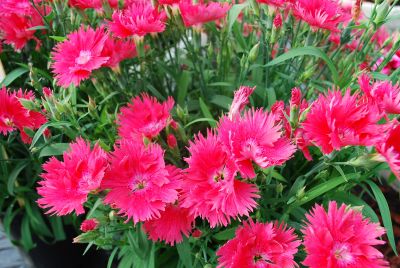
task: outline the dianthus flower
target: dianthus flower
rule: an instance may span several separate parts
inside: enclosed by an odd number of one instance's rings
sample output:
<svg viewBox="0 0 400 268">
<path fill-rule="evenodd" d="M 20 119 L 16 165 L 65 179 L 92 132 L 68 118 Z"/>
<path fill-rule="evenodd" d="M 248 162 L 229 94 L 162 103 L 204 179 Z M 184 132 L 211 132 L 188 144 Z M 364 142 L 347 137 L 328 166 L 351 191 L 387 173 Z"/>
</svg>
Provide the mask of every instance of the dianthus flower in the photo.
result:
<svg viewBox="0 0 400 268">
<path fill-rule="evenodd" d="M 150 1 L 139 0 L 130 2 L 126 8 L 122 10 L 114 11 L 112 19 L 109 23 L 110 28 L 114 35 L 121 38 L 132 37 L 139 39 L 148 34 L 153 34 L 165 31 L 165 22 L 167 18 L 166 13 L 163 11 L 159 12 L 157 8 L 153 7 Z"/>
<path fill-rule="evenodd" d="M 146 147 L 143 143 L 131 140 L 121 140 L 111 155 L 111 162 L 110 167 L 102 183 L 102 189 L 110 189 L 105 198 L 105 202 L 119 209 L 119 214 L 127 217 L 128 222 L 131 218 L 135 224 L 141 221 L 146 221 L 160 217 L 168 203 L 172 203 L 176 201 L 178 196 L 176 178 L 177 174 L 166 167 L 163 156 L 164 156 L 162 148 L 157 144 L 151 144 Z"/>
<path fill-rule="evenodd" d="M 387 133 L 385 133 L 385 137 L 377 143 L 376 148 L 379 154 L 383 157 L 382 161 L 387 162 L 393 173 L 400 180 L 400 142 L 399 144 L 400 136 L 400 124 L 396 121 L 394 121 L 389 124 L 389 127 Z"/>
<path fill-rule="evenodd" d="M 227 226 L 232 218 L 237 218 L 240 216 L 247 216 L 257 205 L 255 199 L 259 197 L 257 193 L 258 189 L 255 185 L 235 179 L 236 171 L 235 167 L 227 152 L 223 150 L 222 144 L 214 133 L 209 132 L 206 138 L 199 134 L 189 146 L 190 157 L 185 159 L 189 166 L 186 171 L 182 186 L 182 197 L 183 201 L 182 206 L 188 208 L 195 217 L 199 216 L 209 222 L 212 229 L 218 225 Z"/>
<path fill-rule="evenodd" d="M 43 166 L 45 173 L 40 174 L 43 180 L 39 182 L 38 193 L 41 197 L 37 202 L 42 208 L 49 209 L 47 213 L 55 214 L 59 216 L 65 215 L 74 211 L 78 215 L 84 213 L 83 205 L 86 201 L 89 193 L 99 189 L 102 180 L 107 166 L 107 154 L 97 145 L 91 150 L 89 143 L 79 137 L 75 142 L 70 144 L 70 149 L 63 154 L 63 161 L 58 160 L 57 158 L 53 157 L 47 162 Z"/>
<path fill-rule="evenodd" d="M 388 263 L 383 258 L 383 254 L 378 251 L 374 246 L 386 243 L 382 240 L 377 239 L 386 232 L 376 223 L 372 223 L 367 219 L 363 219 L 361 212 L 352 209 L 343 204 L 339 208 L 335 201 L 330 201 L 327 213 L 322 206 L 318 205 L 312 210 L 310 214 L 306 215 L 308 222 L 302 231 L 304 235 L 304 245 L 307 256 L 303 264 L 311 268 L 335 268 L 339 267 L 344 268 L 357 268 L 361 267 L 376 268 L 388 267 Z"/>
<path fill-rule="evenodd" d="M 92 231 L 98 228 L 99 223 L 98 220 L 94 219 L 87 219 L 83 221 L 80 227 L 80 230 L 83 232 L 87 232 Z"/>
<path fill-rule="evenodd" d="M 141 140 L 144 137 L 151 139 L 157 136 L 169 123 L 171 119 L 170 112 L 174 105 L 174 101 L 171 96 L 164 103 L 160 103 L 153 97 L 151 97 L 146 94 L 142 94 L 142 96 L 133 98 L 127 106 L 122 108 L 117 120 L 119 125 L 118 132 L 120 137 L 126 139 L 137 139 Z"/>
<path fill-rule="evenodd" d="M 103 9 L 103 2 L 106 0 L 69 0 L 68 2 L 70 6 L 80 9 L 84 10 L 87 9 L 92 8 L 98 11 L 102 11 Z M 108 3 L 110 7 L 114 9 L 117 8 L 118 8 L 118 0 L 108 0 Z"/>
<path fill-rule="evenodd" d="M 370 77 L 365 74 L 359 77 L 359 84 L 361 89 L 364 93 L 367 98 L 367 101 L 378 106 L 380 111 L 390 114 L 400 114 L 400 84 L 393 84 L 389 81 L 381 81 L 375 82 L 371 84 L 370 81 Z"/>
<path fill-rule="evenodd" d="M 108 38 L 104 44 L 103 51 L 102 49 L 101 56 L 104 57 L 108 57 L 108 60 L 101 66 L 108 67 L 114 69 L 118 69 L 118 65 L 122 60 L 133 58 L 137 56 L 137 52 L 135 44 L 133 41 L 126 41 L 118 39 Z"/>
<path fill-rule="evenodd" d="M 291 144 L 289 139 L 282 137 L 281 125 L 276 124 L 276 119 L 274 114 L 266 112 L 262 110 L 256 110 L 252 109 L 244 113 L 243 117 L 237 116 L 231 120 L 225 116 L 221 119 L 218 130 L 222 143 L 232 156 L 236 166 L 240 173 L 245 178 L 254 178 L 256 174 L 254 173 L 253 163 L 263 168 L 282 164 L 290 158 L 295 151 L 295 146 Z"/>
<path fill-rule="evenodd" d="M 20 131 L 23 142 L 28 143 L 32 140 L 25 131 L 25 128 L 35 130 L 41 127 L 47 121 L 45 117 L 39 112 L 26 109 L 21 103 L 19 99 L 26 99 L 32 101 L 34 100 L 34 96 L 32 91 L 27 91 L 23 92 L 22 90 L 10 93 L 4 86 L 0 91 L 0 132 L 4 135 L 16 129 Z"/>
<path fill-rule="evenodd" d="M 231 119 L 239 115 L 240 115 L 240 113 L 245 107 L 249 102 L 249 98 L 255 89 L 255 87 L 251 88 L 252 87 L 241 86 L 234 94 L 234 98 L 231 105 L 228 116 Z"/>
<path fill-rule="evenodd" d="M 109 57 L 102 56 L 102 51 L 105 43 L 108 37 L 103 28 L 101 27 L 95 30 L 91 28 L 85 29 L 83 25 L 79 30 L 68 34 L 66 40 L 56 45 L 55 49 L 52 53 L 52 55 L 54 62 L 52 66 L 53 71 L 56 75 L 57 84 L 63 87 L 67 87 L 71 84 L 78 86 L 82 80 L 89 78 L 91 72 L 99 68 L 109 60 Z"/>
<path fill-rule="evenodd" d="M 345 146 L 372 146 L 379 136 L 380 129 L 377 123 L 381 117 L 378 111 L 371 105 L 362 101 L 358 94 L 351 95 L 348 89 L 344 95 L 339 91 L 330 91 L 325 95 L 320 95 L 318 99 L 314 102 L 311 109 L 302 125 L 305 136 L 318 146 L 319 146 L 324 154 L 328 154 Z"/>
<path fill-rule="evenodd" d="M 285 224 L 271 223 L 254 223 L 251 221 L 237 228 L 235 237 L 222 246 L 217 252 L 219 264 L 217 267 L 234 268 L 240 267 L 257 268 L 263 267 L 268 268 L 278 267 L 281 268 L 291 268 L 298 267 L 294 260 L 294 256 L 297 252 L 300 243 L 292 228 L 287 228 Z"/>
<path fill-rule="evenodd" d="M 335 0 L 297 0 L 292 6 L 293 13 L 295 17 L 302 20 L 306 22 L 311 26 L 313 30 L 324 29 L 329 30 L 333 32 L 339 32 L 338 25 L 351 19 L 351 16 L 345 13 L 341 7 L 339 1 Z"/>
<path fill-rule="evenodd" d="M 192 4 L 192 0 L 182 0 L 179 4 L 179 9 L 185 26 L 189 27 L 193 26 L 197 28 L 201 28 L 202 24 L 220 19 L 224 17 L 230 8 L 230 3 L 212 2 L 204 3 L 204 1 L 200 1 L 196 4 Z"/>
</svg>

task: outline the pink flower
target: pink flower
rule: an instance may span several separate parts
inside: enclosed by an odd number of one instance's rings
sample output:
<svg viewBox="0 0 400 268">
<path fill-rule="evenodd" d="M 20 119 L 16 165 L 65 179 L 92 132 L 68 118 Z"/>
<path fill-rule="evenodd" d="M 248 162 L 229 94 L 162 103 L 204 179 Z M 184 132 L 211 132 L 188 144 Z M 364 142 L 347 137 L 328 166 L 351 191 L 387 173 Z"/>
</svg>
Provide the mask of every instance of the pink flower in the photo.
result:
<svg viewBox="0 0 400 268">
<path fill-rule="evenodd" d="M 246 111 L 243 117 L 237 117 L 232 120 L 226 117 L 222 118 L 218 128 L 222 143 L 232 156 L 236 166 L 239 171 L 244 178 L 254 178 L 256 175 L 254 171 L 253 162 L 262 168 L 266 168 L 270 166 L 281 165 L 291 157 L 295 151 L 295 148 L 286 137 L 282 137 L 281 126 L 276 124 L 276 119 L 274 114 L 269 114 L 261 110 L 253 110 Z"/>
<path fill-rule="evenodd" d="M 68 214 L 75 211 L 77 215 L 84 213 L 83 203 L 86 202 L 88 194 L 92 191 L 99 189 L 102 180 L 107 166 L 107 155 L 97 144 L 91 151 L 90 144 L 79 137 L 75 142 L 70 144 L 70 149 L 63 154 L 63 161 L 59 161 L 57 158 L 53 157 L 42 166 L 45 172 L 40 175 L 44 179 L 39 182 L 38 193 L 41 197 L 37 202 L 42 208 L 49 209 L 46 213 L 51 213 L 60 216 Z"/>
<path fill-rule="evenodd" d="M 319 146 L 324 154 L 328 154 L 345 146 L 372 146 L 380 134 L 380 130 L 377 124 L 380 118 L 379 112 L 370 105 L 364 102 L 360 99 L 358 94 L 351 95 L 348 89 L 344 95 L 339 91 L 329 91 L 325 97 L 322 93 L 313 104 L 311 109 L 307 115 L 306 119 L 302 124 L 306 137 Z"/>
<path fill-rule="evenodd" d="M 299 107 L 301 103 L 302 95 L 301 90 L 299 88 L 295 87 L 294 89 L 293 87 L 291 94 L 290 105 L 291 107 L 295 106 Z"/>
<path fill-rule="evenodd" d="M 113 69 L 118 68 L 119 63 L 124 60 L 136 57 L 137 53 L 135 43 L 131 41 L 125 41 L 109 37 L 104 44 L 103 51 L 102 49 L 101 56 L 109 59 L 101 66 L 108 67 Z"/>
<path fill-rule="evenodd" d="M 230 8 L 230 3 L 211 2 L 211 1 L 206 4 L 202 1 L 200 1 L 196 4 L 192 4 L 192 0 L 182 0 L 179 4 L 179 8 L 185 26 L 188 27 L 194 26 L 200 28 L 203 24 L 208 22 L 215 21 L 224 17 Z"/>
<path fill-rule="evenodd" d="M 259 197 L 257 193 L 258 191 L 255 185 L 235 179 L 236 172 L 234 164 L 227 153 L 223 149 L 223 147 L 217 136 L 210 131 L 205 139 L 200 133 L 189 146 L 190 157 L 184 160 L 189 164 L 182 185 L 182 207 L 189 208 L 190 212 L 196 217 L 198 216 L 209 221 L 211 228 L 220 225 L 227 226 L 231 219 L 241 216 L 248 216 L 251 211 L 257 206 L 255 199 Z"/>
<path fill-rule="evenodd" d="M 82 80 L 88 79 L 92 71 L 98 69 L 109 60 L 109 57 L 102 57 L 102 51 L 105 43 L 108 38 L 102 27 L 95 30 L 91 28 L 86 29 L 82 26 L 79 30 L 71 33 L 67 35 L 67 40 L 57 44 L 52 54 L 54 62 L 52 65 L 53 72 L 56 74 L 57 84 L 64 87 L 67 87 L 71 84 L 78 86 Z"/>
<path fill-rule="evenodd" d="M 292 0 L 257 0 L 258 4 L 259 3 L 265 4 L 277 7 L 282 7 L 286 5 L 287 4 L 292 4 L 290 3 L 294 1 Z"/>
<path fill-rule="evenodd" d="M 281 14 L 278 11 L 275 17 L 274 16 L 273 23 L 274 27 L 278 29 L 281 28 L 283 23 Z"/>
<path fill-rule="evenodd" d="M 104 201 L 119 209 L 119 214 L 126 216 L 128 221 L 132 218 L 135 224 L 141 221 L 145 221 L 161 217 L 161 212 L 164 211 L 167 204 L 175 202 L 178 196 L 176 177 L 178 175 L 165 165 L 162 148 L 156 144 L 150 144 L 146 148 L 144 144 L 130 140 L 121 140 L 112 154 L 110 167 L 102 183 L 102 189 L 110 189 Z"/>
<path fill-rule="evenodd" d="M 97 10 L 98 11 L 102 11 L 103 9 L 103 2 L 105 2 L 107 0 L 69 0 L 68 2 L 70 6 L 75 7 L 81 9 L 87 9 L 92 8 Z M 114 9 L 118 8 L 118 0 L 108 0 L 107 3 L 108 1 L 109 6 Z"/>
<path fill-rule="evenodd" d="M 188 237 L 193 225 L 194 221 L 194 217 L 190 215 L 189 210 L 178 205 L 172 204 L 166 205 L 165 211 L 162 211 L 159 218 L 150 220 L 145 222 L 143 226 L 145 230 L 149 235 L 150 239 L 154 241 L 160 240 L 164 241 L 172 246 L 176 243 L 182 242 L 184 236 Z"/>
<path fill-rule="evenodd" d="M 99 223 L 98 220 L 94 219 L 87 219 L 83 221 L 80 227 L 80 230 L 83 232 L 87 232 L 92 231 L 98 228 Z"/>
<path fill-rule="evenodd" d="M 351 19 L 351 16 L 345 12 L 341 7 L 340 3 L 336 0 L 297 0 L 292 6 L 293 13 L 296 18 L 306 21 L 312 28 L 315 32 L 318 29 L 325 29 L 329 30 L 333 32 L 339 32 L 338 25 Z"/>
<path fill-rule="evenodd" d="M 35 130 L 41 127 L 47 120 L 40 112 L 28 110 L 21 104 L 20 99 L 26 99 L 32 101 L 34 100 L 34 96 L 32 91 L 27 91 L 23 92 L 22 90 L 10 93 L 4 86 L 0 91 L 0 132 L 4 135 L 17 129 L 20 131 L 22 139 L 24 143 L 30 143 L 31 139 L 25 132 L 25 128 Z"/>
<path fill-rule="evenodd" d="M 255 89 L 255 87 L 251 88 L 252 87 L 241 86 L 234 94 L 234 98 L 231 106 L 229 112 L 229 118 L 231 119 L 236 116 L 240 115 L 240 113 L 245 107 L 249 102 L 249 98 Z"/>
<path fill-rule="evenodd" d="M 167 142 L 168 146 L 172 149 L 176 147 L 177 145 L 177 141 L 174 135 L 173 134 L 169 134 L 167 137 Z"/>
<path fill-rule="evenodd" d="M 0 15 L 3 16 L 8 16 L 12 14 L 21 15 L 23 16 L 28 15 L 32 15 L 33 12 L 34 14 L 34 9 L 30 1 L 31 0 L 1 0 L 0 3 Z M 37 5 L 41 0 L 36 0 L 34 1 Z"/>
<path fill-rule="evenodd" d="M 393 122 L 389 124 L 389 128 L 383 139 L 377 143 L 376 148 L 379 154 L 383 157 L 382 161 L 387 162 L 393 173 L 400 180 L 400 145 L 399 141 L 400 137 L 400 126 L 397 121 L 393 121 Z"/>
<path fill-rule="evenodd" d="M 168 124 L 171 119 L 170 112 L 174 104 L 174 100 L 170 96 L 165 103 L 160 103 L 153 97 L 151 97 L 144 93 L 141 97 L 138 96 L 132 99 L 130 103 L 125 107 L 122 108 L 117 120 L 119 125 L 118 132 L 120 137 L 126 139 L 137 139 L 142 140 L 143 136 L 151 139 L 157 136 Z"/>
<path fill-rule="evenodd" d="M 376 223 L 372 223 L 367 219 L 363 219 L 362 215 L 359 211 L 353 210 L 343 204 L 338 208 L 336 201 L 330 201 L 327 213 L 321 205 L 315 206 L 311 213 L 306 215 L 308 222 L 306 226 L 302 231 L 304 235 L 304 245 L 307 256 L 303 264 L 311 268 L 317 268 L 324 267 L 328 268 L 345 267 L 362 267 L 375 268 L 388 267 L 388 263 L 383 259 L 383 255 L 373 246 L 383 244 L 386 242 L 377 238 L 384 234 L 385 230 Z"/>
<path fill-rule="evenodd" d="M 291 268 L 298 267 L 294 260 L 294 255 L 297 253 L 300 243 L 292 228 L 287 228 L 285 224 L 273 223 L 254 223 L 251 221 L 237 228 L 235 237 L 222 246 L 216 253 L 219 258 L 219 265 L 216 267 L 234 268 L 239 267 L 258 268 L 262 267 L 269 268 L 277 267 L 282 268 Z"/>
<path fill-rule="evenodd" d="M 34 12 L 29 16 L 20 15 L 13 13 L 9 14 L 6 16 L 0 16 L 0 36 L 5 40 L 4 43 L 7 44 L 12 45 L 15 49 L 20 50 L 25 46 L 27 42 L 34 39 L 39 47 L 40 41 L 35 36 L 35 30 L 30 30 L 33 26 L 43 25 L 42 19 L 38 13 Z"/>
<path fill-rule="evenodd" d="M 380 111 L 390 114 L 400 114 L 400 88 L 399 84 L 393 84 L 389 81 L 380 81 L 370 84 L 370 77 L 364 73 L 363 75 L 359 77 L 359 84 L 361 89 L 364 93 L 367 98 L 368 102 L 369 102 L 378 106 Z"/>
<path fill-rule="evenodd" d="M 134 1 L 130 2 L 128 6 L 123 10 L 115 11 L 112 16 L 112 20 L 109 24 L 111 30 L 116 36 L 121 38 L 130 37 L 141 38 L 146 35 L 151 33 L 152 34 L 163 32 L 165 28 L 166 15 L 164 11 L 159 12 L 158 9 L 152 6 L 151 1 L 146 1 L 143 0 L 139 1 Z"/>
<path fill-rule="evenodd" d="M 182 1 L 180 0 L 160 0 L 157 2 L 161 5 L 177 5 Z"/>
</svg>

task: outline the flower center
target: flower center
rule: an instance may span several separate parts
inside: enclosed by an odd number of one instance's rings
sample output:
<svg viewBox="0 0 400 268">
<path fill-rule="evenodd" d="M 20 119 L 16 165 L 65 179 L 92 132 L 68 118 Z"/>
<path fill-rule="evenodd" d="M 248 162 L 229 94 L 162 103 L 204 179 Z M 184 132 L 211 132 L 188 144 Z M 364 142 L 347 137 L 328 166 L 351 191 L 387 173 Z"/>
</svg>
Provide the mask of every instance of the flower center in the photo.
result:
<svg viewBox="0 0 400 268">
<path fill-rule="evenodd" d="M 354 259 L 350 251 L 350 247 L 345 243 L 338 243 L 334 246 L 333 251 L 334 251 L 333 254 L 336 259 L 338 263 L 343 265 L 352 264 L 354 261 Z"/>
<path fill-rule="evenodd" d="M 90 51 L 84 50 L 82 50 L 82 52 L 81 50 L 78 58 L 76 58 L 76 63 L 80 65 L 86 64 L 87 63 L 91 60 L 92 56 Z"/>
<path fill-rule="evenodd" d="M 133 180 L 130 188 L 132 192 L 136 192 L 142 190 L 146 188 L 147 184 L 146 180 L 144 179 L 143 175 L 137 175 Z"/>
<path fill-rule="evenodd" d="M 263 254 L 256 254 L 253 258 L 254 263 L 257 264 L 257 263 L 262 264 L 260 263 L 265 264 L 273 264 L 273 263 L 268 257 Z"/>
<path fill-rule="evenodd" d="M 218 182 L 224 180 L 224 176 L 223 172 L 220 172 L 216 174 L 216 176 L 215 174 L 213 178 L 215 182 Z"/>
</svg>

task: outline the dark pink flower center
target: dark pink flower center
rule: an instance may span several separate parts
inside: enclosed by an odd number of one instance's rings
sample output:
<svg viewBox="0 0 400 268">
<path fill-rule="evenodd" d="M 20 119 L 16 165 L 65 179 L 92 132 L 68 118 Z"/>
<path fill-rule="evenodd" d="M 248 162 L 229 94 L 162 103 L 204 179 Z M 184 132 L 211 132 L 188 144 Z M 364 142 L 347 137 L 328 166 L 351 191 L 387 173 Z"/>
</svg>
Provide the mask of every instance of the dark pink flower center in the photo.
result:
<svg viewBox="0 0 400 268">
<path fill-rule="evenodd" d="M 333 251 L 334 256 L 339 264 L 344 265 L 350 264 L 354 263 L 354 259 L 351 253 L 350 248 L 346 243 L 336 243 L 333 249 L 334 253 Z"/>
</svg>

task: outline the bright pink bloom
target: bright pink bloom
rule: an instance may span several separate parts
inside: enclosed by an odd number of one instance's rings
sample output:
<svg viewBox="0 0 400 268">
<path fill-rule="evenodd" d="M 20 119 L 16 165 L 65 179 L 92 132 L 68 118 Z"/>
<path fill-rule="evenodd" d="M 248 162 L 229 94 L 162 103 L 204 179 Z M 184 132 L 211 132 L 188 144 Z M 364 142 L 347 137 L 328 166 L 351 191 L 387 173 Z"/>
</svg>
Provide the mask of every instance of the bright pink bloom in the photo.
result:
<svg viewBox="0 0 400 268">
<path fill-rule="evenodd" d="M 265 4 L 277 7 L 282 7 L 286 5 L 284 4 L 292 4 L 290 3 L 294 1 L 292 0 L 257 0 L 257 2 L 264 4 Z"/>
<path fill-rule="evenodd" d="M 167 18 L 166 13 L 163 11 L 159 12 L 158 9 L 153 7 L 150 1 L 143 0 L 141 1 L 134 1 L 130 2 L 128 6 L 123 10 L 115 11 L 112 16 L 112 21 L 109 22 L 110 29 L 116 36 L 122 38 L 129 37 L 133 37 L 140 38 L 148 34 L 153 34 L 165 31 L 165 22 Z"/>
<path fill-rule="evenodd" d="M 146 94 L 142 94 L 142 96 L 133 98 L 127 106 L 122 108 L 117 120 L 119 125 L 118 132 L 120 137 L 126 139 L 137 139 L 142 140 L 143 136 L 151 139 L 155 137 L 168 125 L 171 118 L 170 112 L 174 105 L 174 101 L 171 96 L 164 103 L 160 103 L 153 97 L 151 97 Z"/>
<path fill-rule="evenodd" d="M 374 246 L 386 243 L 382 240 L 377 239 L 386 232 L 376 223 L 372 223 L 367 219 L 363 219 L 361 212 L 351 209 L 344 204 L 339 207 L 335 201 L 330 201 L 327 213 L 322 206 L 317 205 L 310 214 L 306 215 L 308 222 L 306 226 L 302 231 L 304 235 L 304 244 L 306 253 L 308 254 L 303 264 L 311 268 L 336 268 L 340 267 L 347 268 L 357 268 L 361 267 L 376 268 L 388 267 L 388 263 L 383 258 L 383 254 L 378 251 Z"/>
<path fill-rule="evenodd" d="M 83 203 L 86 202 L 88 194 L 92 191 L 99 189 L 102 180 L 107 166 L 107 154 L 97 144 L 91 151 L 90 144 L 79 137 L 75 142 L 70 144 L 70 149 L 63 154 L 63 161 L 59 161 L 57 158 L 53 157 L 42 166 L 45 172 L 40 175 L 44 179 L 38 183 L 41 185 L 37 188 L 38 193 L 41 197 L 37 202 L 42 208 L 49 209 L 47 213 L 55 214 L 59 216 L 65 215 L 75 211 L 77 215 L 84 213 Z"/>
<path fill-rule="evenodd" d="M 35 37 L 35 30 L 28 30 L 31 28 L 39 25 L 43 25 L 42 19 L 37 12 L 31 14 L 31 16 L 27 16 L 19 15 L 13 13 L 6 16 L 0 16 L 0 34 L 4 40 L 4 43 L 7 44 L 12 45 L 15 49 L 19 50 L 23 48 L 29 40 L 35 40 L 38 46 L 40 45 L 40 41 Z"/>
<path fill-rule="evenodd" d="M 116 39 L 110 37 L 106 41 L 100 56 L 104 57 L 108 57 L 108 61 L 101 66 L 112 68 L 113 69 L 118 68 L 119 63 L 123 60 L 133 58 L 137 56 L 137 52 L 135 44 L 133 41 L 127 41 Z"/>
<path fill-rule="evenodd" d="M 372 106 L 364 102 L 360 99 L 358 94 L 351 95 L 348 89 L 344 95 L 339 91 L 329 91 L 326 96 L 321 94 L 317 100 L 313 104 L 311 109 L 307 115 L 306 119 L 302 124 L 306 137 L 319 146 L 324 154 L 328 154 L 335 150 L 340 150 L 340 148 L 351 145 L 354 146 L 369 146 L 374 144 L 380 134 L 380 130 L 377 124 L 380 118 L 379 112 Z"/>
<path fill-rule="evenodd" d="M 103 2 L 107 1 L 107 0 L 69 0 L 68 2 L 70 6 L 75 7 L 81 9 L 87 9 L 92 8 L 97 10 L 98 11 L 102 11 L 103 9 Z M 114 9 L 117 8 L 118 8 L 118 0 L 108 0 L 108 1 L 109 6 Z"/>
<path fill-rule="evenodd" d="M 229 111 L 229 118 L 231 119 L 236 116 L 240 115 L 240 113 L 245 107 L 249 102 L 249 98 L 255 89 L 255 87 L 251 88 L 251 87 L 242 86 L 237 90 L 236 90 L 234 94 L 234 98 Z"/>
<path fill-rule="evenodd" d="M 80 230 L 83 232 L 87 232 L 92 231 L 98 228 L 99 223 L 98 220 L 94 219 L 87 219 L 83 221 L 80 227 Z"/>
<path fill-rule="evenodd" d="M 26 99 L 32 101 L 34 100 L 34 96 L 32 91 L 27 91 L 23 92 L 22 90 L 10 93 L 4 86 L 0 91 L 0 132 L 4 135 L 16 129 L 20 131 L 22 139 L 24 143 L 30 143 L 31 139 L 25 132 L 25 128 L 35 130 L 41 127 L 47 121 L 45 117 L 39 112 L 26 109 L 21 103 L 19 99 Z"/>
<path fill-rule="evenodd" d="M 387 162 L 393 173 L 400 180 L 400 142 L 399 144 L 400 136 L 400 127 L 399 122 L 395 121 L 390 123 L 390 127 L 382 140 L 377 143 L 376 148 L 377 150 L 383 158 L 383 161 Z"/>
<path fill-rule="evenodd" d="M 243 117 L 238 116 L 232 120 L 226 117 L 222 118 L 218 128 L 222 143 L 232 156 L 239 171 L 244 178 L 254 178 L 256 175 L 254 171 L 253 164 L 254 163 L 263 168 L 282 164 L 290 158 L 295 151 L 295 148 L 286 137 L 282 137 L 281 125 L 277 125 L 275 115 L 266 113 L 262 110 L 253 110 L 246 111 Z"/>
<path fill-rule="evenodd" d="M 211 2 L 211 1 L 206 4 L 201 1 L 199 3 L 195 4 L 192 3 L 192 0 L 182 0 L 179 5 L 180 12 L 184 23 L 187 28 L 193 26 L 199 28 L 205 23 L 218 20 L 224 17 L 230 8 L 230 3 Z"/>
<path fill-rule="evenodd" d="M 186 171 L 186 175 L 182 185 L 183 190 L 182 197 L 183 201 L 182 206 L 188 208 L 195 217 L 199 216 L 209 222 L 212 229 L 218 225 L 227 226 L 232 218 L 237 218 L 240 216 L 248 216 L 251 211 L 257 206 L 255 199 L 259 197 L 257 193 L 258 189 L 255 185 L 235 179 L 236 171 L 233 162 L 229 159 L 229 155 L 223 150 L 223 146 L 215 134 L 209 132 L 206 139 L 200 134 L 195 138 L 194 142 L 190 142 L 189 150 L 190 154 L 189 158 L 185 159 L 189 166 Z"/>
<path fill-rule="evenodd" d="M 163 5 L 177 5 L 182 1 L 180 0 L 158 0 L 158 4 Z"/>
<path fill-rule="evenodd" d="M 12 14 L 21 15 L 23 16 L 32 15 L 34 11 L 34 9 L 30 1 L 31 0 L 1 0 L 0 3 L 0 15 L 3 16 L 8 16 Z M 41 0 L 35 0 L 35 1 L 37 5 Z"/>
<path fill-rule="evenodd" d="M 370 103 L 378 105 L 380 111 L 390 114 L 400 114 L 400 84 L 393 84 L 389 81 L 381 81 L 375 82 L 371 85 L 369 75 L 364 74 L 359 77 L 359 84 L 361 89 L 364 93 Z"/>
<path fill-rule="evenodd" d="M 338 0 L 297 0 L 292 6 L 294 16 L 298 18 L 307 22 L 311 26 L 313 30 L 321 29 L 325 29 L 329 30 L 333 32 L 339 32 L 338 25 L 351 19 L 351 16 L 344 11 L 341 6 Z"/>
<path fill-rule="evenodd" d="M 177 141 L 174 135 L 173 134 L 169 134 L 167 137 L 167 142 L 168 146 L 172 149 L 176 147 L 177 145 Z"/>
<path fill-rule="evenodd" d="M 88 79 L 92 71 L 98 69 L 109 60 L 109 57 L 102 57 L 102 51 L 105 43 L 108 37 L 102 27 L 95 30 L 91 28 L 86 29 L 82 26 L 79 30 L 71 33 L 67 35 L 67 40 L 57 44 L 52 54 L 54 61 L 52 65 L 53 72 L 56 74 L 57 84 L 64 87 L 67 87 L 71 84 L 78 86 L 82 80 Z"/>
<path fill-rule="evenodd" d="M 294 260 L 294 255 L 297 253 L 300 243 L 292 228 L 287 228 L 285 224 L 273 223 L 254 223 L 251 221 L 237 228 L 235 237 L 222 246 L 216 253 L 219 258 L 219 265 L 216 267 L 235 268 L 239 267 L 256 268 L 291 268 L 298 267 Z"/>
<path fill-rule="evenodd" d="M 180 205 L 170 204 L 166 206 L 165 210 L 160 213 L 161 214 L 159 218 L 150 220 L 145 222 L 143 226 L 146 232 L 148 233 L 151 240 L 155 241 L 159 240 L 164 241 L 172 246 L 176 243 L 182 242 L 184 236 L 188 237 L 190 232 L 192 229 L 194 221 L 194 217 L 190 214 L 188 209 L 178 206 Z"/>
<path fill-rule="evenodd" d="M 162 148 L 156 144 L 151 144 L 146 147 L 143 143 L 130 140 L 121 140 L 112 154 L 110 167 L 102 183 L 102 189 L 111 189 L 105 198 L 105 202 L 119 209 L 119 214 L 126 216 L 128 221 L 132 218 L 135 224 L 141 221 L 145 221 L 161 217 L 161 212 L 164 211 L 167 204 L 175 202 L 178 196 L 176 178 L 178 175 L 165 165 Z"/>
</svg>

